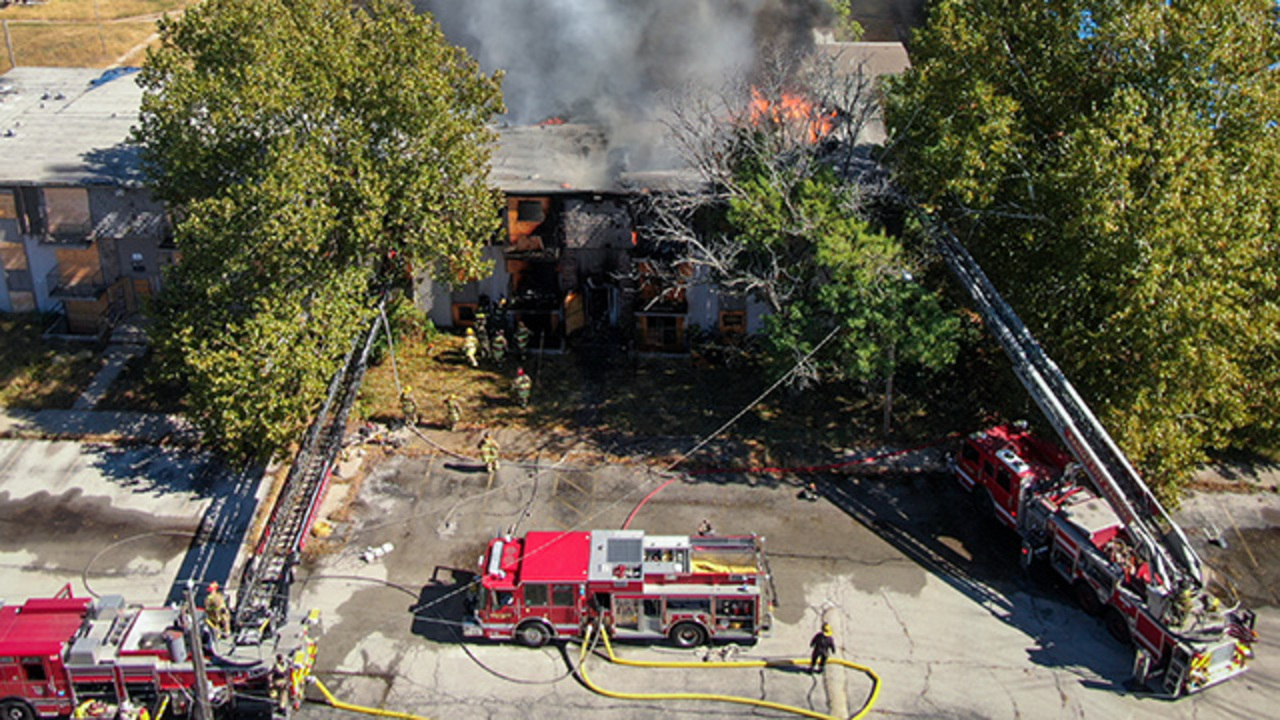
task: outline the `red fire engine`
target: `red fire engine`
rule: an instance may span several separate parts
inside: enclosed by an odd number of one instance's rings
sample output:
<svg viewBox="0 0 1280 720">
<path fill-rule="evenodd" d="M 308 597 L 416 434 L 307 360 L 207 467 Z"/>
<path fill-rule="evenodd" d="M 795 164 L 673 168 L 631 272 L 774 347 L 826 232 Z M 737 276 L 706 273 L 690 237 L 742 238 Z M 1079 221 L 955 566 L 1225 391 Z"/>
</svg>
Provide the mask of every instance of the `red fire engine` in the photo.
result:
<svg viewBox="0 0 1280 720">
<path fill-rule="evenodd" d="M 291 681 L 297 691 L 315 661 L 315 644 L 308 636 L 308 622 L 289 622 L 266 643 L 246 646 L 215 638 L 212 633 L 202 631 L 204 652 L 198 659 L 189 652 L 194 642 L 186 623 L 187 614 L 175 608 L 148 608 L 126 604 L 120 595 L 97 598 L 74 597 L 69 584 L 52 598 L 31 599 L 20 605 L 0 605 L 0 719 L 9 720 L 62 717 L 136 717 L 142 707 L 154 718 L 163 705 L 166 715 L 186 715 L 196 695 L 197 677 L 206 677 L 210 704 L 221 717 L 239 713 L 269 711 L 271 674 L 277 653 L 290 663 Z"/>
<path fill-rule="evenodd" d="M 613 637 L 628 639 L 669 639 L 679 647 L 694 647 L 710 640 L 754 641 L 771 626 L 772 593 L 761 536 L 646 536 L 642 530 L 598 530 L 589 532 L 529 532 L 524 538 L 500 537 L 492 540 L 480 562 L 480 580 L 474 585 L 464 629 L 465 636 L 514 640 L 536 648 L 555 638 L 579 637 L 584 627 L 599 620 Z"/>
<path fill-rule="evenodd" d="M 1244 672 L 1252 653 L 1254 612 L 1241 608 L 1228 583 L 1210 578 L 1202 587 L 1176 582 L 1168 567 L 1162 570 L 1159 558 L 1151 553 L 1132 524 L 1125 524 L 1112 506 L 1085 484 L 1084 472 L 1060 449 L 1028 432 L 1022 425 L 998 427 L 969 436 L 952 462 L 959 482 L 978 497 L 1000 522 L 1017 532 L 1023 541 L 1023 562 L 1028 565 L 1036 558 L 1047 558 L 1048 566 L 1069 583 L 1082 607 L 1091 614 L 1101 614 L 1111 635 L 1138 647 L 1137 676 L 1144 681 L 1158 680 L 1158 688 L 1173 696 L 1199 691 Z"/>
</svg>

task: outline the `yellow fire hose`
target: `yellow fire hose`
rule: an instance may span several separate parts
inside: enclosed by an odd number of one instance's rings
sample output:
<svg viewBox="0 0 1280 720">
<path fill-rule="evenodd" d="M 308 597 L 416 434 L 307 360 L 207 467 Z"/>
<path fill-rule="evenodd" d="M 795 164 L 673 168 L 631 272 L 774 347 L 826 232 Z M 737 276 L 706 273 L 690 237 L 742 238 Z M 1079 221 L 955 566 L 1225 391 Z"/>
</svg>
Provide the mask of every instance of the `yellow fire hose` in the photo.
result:
<svg viewBox="0 0 1280 720">
<path fill-rule="evenodd" d="M 591 632 L 596 628 L 588 627 L 584 637 L 578 663 L 577 674 L 584 684 L 597 693 L 608 697 L 636 700 L 699 700 L 743 704 L 772 709 L 821 720 L 844 720 L 835 716 L 809 710 L 805 708 L 751 698 L 705 693 L 627 693 L 601 688 L 590 680 L 585 669 L 586 658 L 590 645 Z M 768 660 L 721 661 L 647 661 L 625 660 L 615 655 L 606 632 L 601 632 L 600 637 L 603 642 L 610 662 L 625 666 L 659 668 L 739 668 L 762 667 L 792 667 L 808 664 L 809 658 Z M 859 720 L 867 714 L 877 700 L 880 688 L 880 678 L 872 669 L 838 658 L 831 658 L 826 662 L 858 670 L 872 679 L 872 690 L 862 708 L 848 720 Z"/>
<path fill-rule="evenodd" d="M 596 685 L 586 673 L 586 658 L 591 645 L 591 633 L 596 628 L 588 627 L 582 643 L 576 673 L 586 686 L 600 695 L 619 699 L 642 700 L 685 700 L 708 701 L 743 704 L 771 709 L 820 720 L 845 720 L 835 716 L 785 704 L 751 698 L 707 693 L 628 693 L 609 690 Z M 624 666 L 658 668 L 703 668 L 800 667 L 808 662 L 808 658 L 767 660 L 720 661 L 648 661 L 628 660 L 616 657 L 607 633 L 600 632 L 610 662 Z M 337 709 L 404 720 L 429 720 L 423 716 L 347 703 L 336 699 L 323 682 L 313 675 L 309 677 L 330 705 Z M 872 679 L 872 689 L 863 707 L 847 720 L 860 720 L 869 712 L 877 700 L 881 684 L 879 676 L 870 668 L 838 658 L 830 658 L 827 662 L 860 671 Z"/>
<path fill-rule="evenodd" d="M 381 709 L 347 703 L 336 699 L 325 685 L 315 675 L 310 678 L 331 706 L 337 709 L 385 717 L 398 718 L 402 720 L 428 720 L 428 718 L 408 713 Z"/>
</svg>

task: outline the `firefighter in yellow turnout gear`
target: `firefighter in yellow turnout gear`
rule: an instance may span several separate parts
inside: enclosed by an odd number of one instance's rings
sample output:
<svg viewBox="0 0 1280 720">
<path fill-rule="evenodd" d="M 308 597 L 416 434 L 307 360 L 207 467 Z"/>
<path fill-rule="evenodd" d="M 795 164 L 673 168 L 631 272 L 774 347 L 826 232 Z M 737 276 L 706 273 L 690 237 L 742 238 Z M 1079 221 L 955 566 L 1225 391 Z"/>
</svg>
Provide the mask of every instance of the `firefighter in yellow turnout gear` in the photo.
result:
<svg viewBox="0 0 1280 720">
<path fill-rule="evenodd" d="M 208 623 L 218 632 L 219 636 L 227 636 L 230 632 L 230 613 L 225 596 L 220 592 L 219 585 L 216 581 L 209 584 L 204 606 L 205 614 Z"/>
<path fill-rule="evenodd" d="M 523 368 L 518 368 L 516 376 L 513 381 L 513 389 L 521 408 L 527 408 L 531 392 L 532 382 L 531 378 L 526 374 Z"/>
<path fill-rule="evenodd" d="M 478 361 L 477 354 L 479 345 L 474 330 L 468 327 L 464 340 L 463 348 L 464 354 L 471 367 L 478 367 Z"/>
<path fill-rule="evenodd" d="M 500 466 L 500 446 L 490 433 L 486 432 L 481 444 L 481 451 L 482 459 L 485 464 L 488 475 L 488 480 L 487 487 L 492 485 L 495 476 Z"/>
</svg>

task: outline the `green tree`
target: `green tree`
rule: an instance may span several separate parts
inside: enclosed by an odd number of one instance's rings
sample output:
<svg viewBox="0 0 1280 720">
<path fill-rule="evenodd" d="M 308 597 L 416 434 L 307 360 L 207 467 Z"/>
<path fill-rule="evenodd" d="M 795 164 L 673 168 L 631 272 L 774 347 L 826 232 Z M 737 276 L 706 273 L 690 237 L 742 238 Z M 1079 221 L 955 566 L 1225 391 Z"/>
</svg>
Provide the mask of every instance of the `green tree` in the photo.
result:
<svg viewBox="0 0 1280 720">
<path fill-rule="evenodd" d="M 140 79 L 144 94 L 137 138 L 154 192 L 174 209 L 179 259 L 156 302 L 154 338 L 165 373 L 188 384 L 193 416 L 212 438 L 246 455 L 273 452 L 295 439 L 324 394 L 326 382 L 371 316 L 374 295 L 404 280 L 410 267 L 427 267 L 449 281 L 476 277 L 483 271 L 482 246 L 498 229 L 500 196 L 485 180 L 494 135 L 486 123 L 501 110 L 500 77 L 486 77 L 463 51 L 447 44 L 435 23 L 402 0 L 209 0 L 160 23 L 161 47 L 150 52 Z"/>
<path fill-rule="evenodd" d="M 944 216 L 1137 464 L 1170 498 L 1206 449 L 1241 443 L 1247 438 L 1275 446 L 1280 382 L 1275 359 L 1280 353 L 1279 267 L 1275 245 L 1280 195 L 1280 72 L 1280 33 L 1272 0 L 1054 0 L 1034 4 L 1009 0 L 940 1 L 912 43 L 913 69 L 888 84 L 886 109 L 897 181 Z"/>
<path fill-rule="evenodd" d="M 794 378 L 799 384 L 847 380 L 884 382 L 885 432 L 892 416 L 893 379 L 903 366 L 935 370 L 950 365 L 957 351 L 959 319 L 945 311 L 936 292 L 921 282 L 928 259 L 918 248 L 886 232 L 876 210 L 894 202 L 879 168 L 855 148 L 871 102 L 865 77 L 838 73 L 816 58 L 782 59 L 742 92 L 725 91 L 716 108 L 701 103 L 678 108 L 671 130 L 689 165 L 701 171 L 700 189 L 659 197 L 660 230 L 688 244 L 691 262 L 704 267 L 703 277 L 728 291 L 750 296 L 770 307 L 763 332 L 773 361 L 788 368 L 799 362 Z M 827 345 L 810 359 L 804 358 L 830 335 Z"/>
</svg>

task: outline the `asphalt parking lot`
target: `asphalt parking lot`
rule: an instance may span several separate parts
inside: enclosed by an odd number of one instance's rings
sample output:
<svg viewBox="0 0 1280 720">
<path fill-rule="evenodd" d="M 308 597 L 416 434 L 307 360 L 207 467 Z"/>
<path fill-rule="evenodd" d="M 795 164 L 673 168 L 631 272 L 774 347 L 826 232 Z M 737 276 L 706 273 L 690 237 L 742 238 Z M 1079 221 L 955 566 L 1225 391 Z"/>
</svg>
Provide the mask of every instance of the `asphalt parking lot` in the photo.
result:
<svg viewBox="0 0 1280 720">
<path fill-rule="evenodd" d="M 236 473 L 208 452 L 140 444 L 115 444 L 4 438 L 0 443 L 0 598 L 12 601 L 52 595 L 69 582 L 77 594 L 123 594 L 129 602 L 159 605 L 171 599 L 187 578 L 226 580 L 251 519 L 260 473 Z M 191 553 L 197 535 L 203 542 Z"/>
<path fill-rule="evenodd" d="M 874 669 L 883 685 L 872 715 L 968 718 L 1025 717 L 1168 718 L 1265 716 L 1280 699 L 1280 615 L 1274 605 L 1259 608 L 1257 657 L 1252 674 L 1193 697 L 1170 702 L 1125 691 L 1132 656 L 1057 588 L 1039 584 L 1017 569 L 1017 543 L 971 510 L 969 501 L 931 456 L 910 456 L 893 463 L 821 478 L 824 500 L 807 503 L 785 479 L 727 474 L 677 478 L 638 512 L 631 527 L 662 534 L 691 534 L 705 517 L 719 533 L 764 534 L 779 595 L 772 634 L 739 652 L 742 658 L 802 657 L 823 615 L 836 619 L 841 656 Z M 441 718 L 517 718 L 561 715 L 606 718 L 774 715 L 778 713 L 715 703 L 619 700 L 596 695 L 567 673 L 577 647 L 533 649 L 485 642 L 461 642 L 455 623 L 461 615 L 460 595 L 447 568 L 473 569 L 493 533 L 619 527 L 644 496 L 670 476 L 639 463 L 603 464 L 551 456 L 506 462 L 491 489 L 476 464 L 420 444 L 390 455 L 375 450 L 365 462 L 363 487 L 337 531 L 339 550 L 310 560 L 300 569 L 294 595 L 299 609 L 318 607 L 324 614 L 318 674 L 341 700 Z M 858 672 L 842 671 L 823 677 L 773 670 L 661 670 L 617 667 L 592 658 L 590 676 L 602 687 L 633 692 L 715 692 L 762 698 L 827 713 L 843 693 L 852 712 L 867 698 L 871 683 Z M 1227 506 L 1240 539 L 1265 530 L 1280 506 L 1273 495 L 1214 497 L 1211 505 L 1189 501 L 1188 512 Z M 629 645 L 618 650 L 628 658 L 703 658 L 706 651 Z M 477 438 L 439 433 L 432 440 L 456 448 L 474 448 Z M 362 549 L 389 543 L 396 549 L 372 563 L 359 558 Z M 325 720 L 346 714 L 311 703 L 302 717 Z M 1277 557 L 1253 557 L 1259 575 L 1271 573 Z"/>
</svg>

